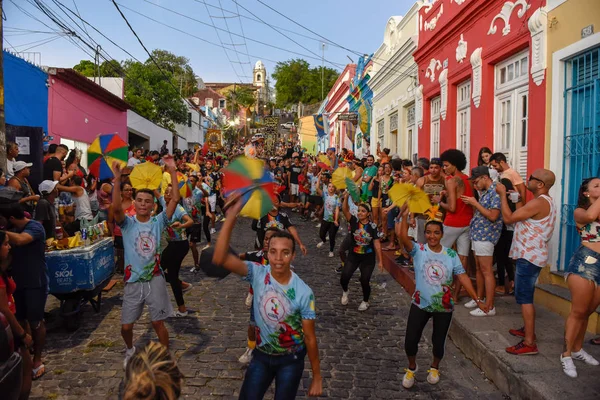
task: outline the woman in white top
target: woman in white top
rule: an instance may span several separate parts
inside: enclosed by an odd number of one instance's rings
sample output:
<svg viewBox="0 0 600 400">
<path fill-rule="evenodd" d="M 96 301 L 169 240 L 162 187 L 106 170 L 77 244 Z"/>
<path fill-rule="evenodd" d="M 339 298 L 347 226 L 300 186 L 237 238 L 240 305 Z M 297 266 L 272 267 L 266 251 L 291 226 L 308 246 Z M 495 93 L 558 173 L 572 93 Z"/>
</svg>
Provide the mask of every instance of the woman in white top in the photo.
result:
<svg viewBox="0 0 600 400">
<path fill-rule="evenodd" d="M 79 176 L 74 176 L 72 180 L 73 185 L 65 187 L 61 187 L 61 191 L 68 192 L 72 194 L 72 199 L 75 205 L 75 219 L 78 224 L 81 219 L 88 221 L 92 220 L 94 217 L 91 208 L 90 200 L 86 190 L 82 186 L 83 179 Z"/>
</svg>

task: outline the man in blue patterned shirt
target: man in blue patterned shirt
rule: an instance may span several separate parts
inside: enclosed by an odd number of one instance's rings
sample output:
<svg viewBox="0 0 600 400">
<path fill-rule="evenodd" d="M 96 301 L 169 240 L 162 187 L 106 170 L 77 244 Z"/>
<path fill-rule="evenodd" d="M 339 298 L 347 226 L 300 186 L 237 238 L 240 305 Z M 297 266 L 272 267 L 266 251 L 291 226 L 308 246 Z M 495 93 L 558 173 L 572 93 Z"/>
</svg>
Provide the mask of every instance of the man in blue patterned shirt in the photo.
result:
<svg viewBox="0 0 600 400">
<path fill-rule="evenodd" d="M 474 316 L 494 316 L 496 312 L 494 307 L 495 279 L 493 269 L 493 260 L 494 248 L 500 237 L 503 225 L 500 211 L 501 207 L 501 201 L 495 189 L 496 185 L 490 177 L 489 168 L 485 166 L 480 166 L 472 169 L 470 179 L 474 187 L 479 193 L 479 202 L 473 197 L 461 196 L 463 202 L 474 207 L 474 215 L 470 224 L 470 236 L 472 243 L 472 248 L 475 254 L 477 270 L 476 277 L 478 298 L 483 298 L 485 292 L 486 306 L 490 309 L 487 314 L 477 307 L 476 301 L 470 301 L 464 305 L 469 308 L 474 308 L 470 314 Z"/>
</svg>

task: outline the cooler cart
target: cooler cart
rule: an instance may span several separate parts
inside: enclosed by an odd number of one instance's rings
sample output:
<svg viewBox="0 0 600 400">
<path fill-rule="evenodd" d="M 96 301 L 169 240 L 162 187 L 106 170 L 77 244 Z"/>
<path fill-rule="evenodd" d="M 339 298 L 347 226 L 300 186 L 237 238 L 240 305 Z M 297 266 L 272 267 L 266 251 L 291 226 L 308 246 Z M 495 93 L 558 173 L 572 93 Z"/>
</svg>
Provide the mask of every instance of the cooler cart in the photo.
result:
<svg viewBox="0 0 600 400">
<path fill-rule="evenodd" d="M 102 290 L 110 281 L 115 271 L 114 247 L 112 238 L 104 238 L 91 245 L 72 249 L 51 251 L 45 254 L 49 278 L 49 293 L 56 297 L 60 302 L 60 313 L 68 330 L 73 331 L 79 329 L 81 307 L 89 302 L 96 313 L 100 311 L 102 296 Z"/>
</svg>

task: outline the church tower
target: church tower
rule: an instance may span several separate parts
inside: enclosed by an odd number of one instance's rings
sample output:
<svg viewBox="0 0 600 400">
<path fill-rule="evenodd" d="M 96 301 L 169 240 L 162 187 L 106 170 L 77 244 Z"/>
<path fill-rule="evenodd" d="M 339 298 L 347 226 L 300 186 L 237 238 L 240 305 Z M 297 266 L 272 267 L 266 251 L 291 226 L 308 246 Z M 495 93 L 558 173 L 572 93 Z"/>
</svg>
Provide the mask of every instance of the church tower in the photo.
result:
<svg viewBox="0 0 600 400">
<path fill-rule="evenodd" d="M 256 86 L 262 87 L 266 86 L 265 81 L 266 83 L 267 77 L 266 69 L 262 61 L 261 62 L 260 60 L 256 62 L 253 72 L 253 85 Z"/>
</svg>

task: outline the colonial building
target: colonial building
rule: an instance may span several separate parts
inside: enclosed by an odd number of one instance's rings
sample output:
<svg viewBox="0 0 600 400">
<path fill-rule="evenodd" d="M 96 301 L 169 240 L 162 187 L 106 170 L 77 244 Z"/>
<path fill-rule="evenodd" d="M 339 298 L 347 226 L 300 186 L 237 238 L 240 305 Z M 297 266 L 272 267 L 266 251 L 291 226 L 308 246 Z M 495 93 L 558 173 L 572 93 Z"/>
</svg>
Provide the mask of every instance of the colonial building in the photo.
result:
<svg viewBox="0 0 600 400">
<path fill-rule="evenodd" d="M 385 29 L 383 42 L 373 57 L 373 76 L 370 82 L 370 86 L 373 91 L 373 126 L 371 130 L 372 144 L 376 147 L 378 142 L 382 148 L 389 148 L 392 155 L 397 154 L 402 158 L 416 159 L 418 151 L 418 138 L 415 120 L 415 90 L 417 86 L 417 67 L 412 55 L 417 46 L 418 34 L 418 14 L 419 6 L 415 3 L 408 11 L 405 16 L 393 16 L 389 19 Z"/>
<path fill-rule="evenodd" d="M 325 115 L 327 117 L 329 130 L 328 134 L 329 140 L 329 147 L 334 147 L 338 150 L 342 148 L 352 149 L 352 137 L 349 137 L 348 134 L 353 135 L 354 131 L 350 125 L 353 123 L 346 121 L 341 121 L 339 118 L 340 113 L 349 113 L 349 105 L 347 98 L 350 94 L 350 85 L 356 73 L 356 64 L 348 64 L 338 78 L 328 94 L 326 98 Z"/>
<path fill-rule="evenodd" d="M 506 154 L 510 165 L 525 178 L 532 170 L 544 166 L 546 83 L 546 62 L 543 50 L 545 38 L 544 0 L 485 0 L 432 0 L 421 3 L 418 18 L 419 40 L 414 57 L 418 67 L 418 82 L 415 112 L 419 135 L 419 156 L 436 157 L 447 148 L 459 148 L 468 155 L 469 167 L 476 165 L 479 150 L 484 146 Z"/>
</svg>

